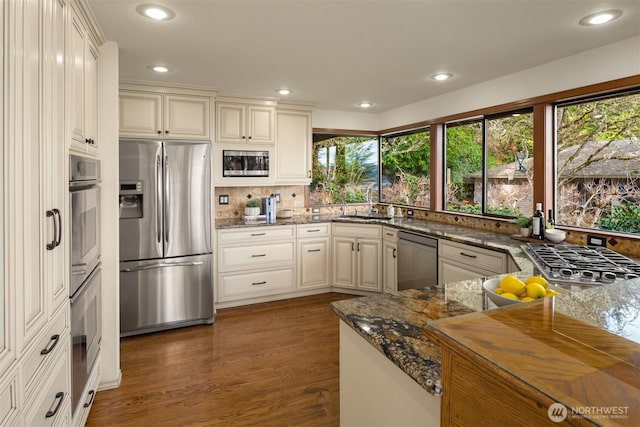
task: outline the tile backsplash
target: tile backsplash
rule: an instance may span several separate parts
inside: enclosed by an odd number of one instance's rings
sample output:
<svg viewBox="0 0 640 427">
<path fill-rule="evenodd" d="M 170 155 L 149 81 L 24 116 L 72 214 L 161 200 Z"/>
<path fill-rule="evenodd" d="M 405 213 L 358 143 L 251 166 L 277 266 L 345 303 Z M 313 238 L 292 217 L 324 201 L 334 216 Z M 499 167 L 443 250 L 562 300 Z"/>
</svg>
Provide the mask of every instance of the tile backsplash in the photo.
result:
<svg viewBox="0 0 640 427">
<path fill-rule="evenodd" d="M 295 215 L 302 215 L 307 213 L 307 209 L 305 205 L 305 196 L 306 186 L 272 186 L 224 187 L 216 187 L 214 194 L 215 218 L 223 219 L 228 218 L 238 218 L 242 217 L 244 211 L 244 207 L 248 200 L 253 199 L 260 199 L 274 195 L 279 195 L 280 200 L 277 205 L 277 209 L 292 209 Z M 228 204 L 220 204 L 220 196 L 228 196 Z"/>
</svg>

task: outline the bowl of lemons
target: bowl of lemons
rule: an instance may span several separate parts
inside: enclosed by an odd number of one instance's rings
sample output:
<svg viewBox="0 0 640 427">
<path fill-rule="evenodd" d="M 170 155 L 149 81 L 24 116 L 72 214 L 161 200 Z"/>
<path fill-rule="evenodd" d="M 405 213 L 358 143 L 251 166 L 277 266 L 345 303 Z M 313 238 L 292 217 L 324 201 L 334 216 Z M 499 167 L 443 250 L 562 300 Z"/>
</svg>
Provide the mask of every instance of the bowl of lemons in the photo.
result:
<svg viewBox="0 0 640 427">
<path fill-rule="evenodd" d="M 567 292 L 562 288 L 552 285 L 542 276 L 531 276 L 524 280 L 524 281 L 512 275 L 507 275 L 501 278 L 497 278 L 486 280 L 483 284 L 483 288 L 489 299 L 498 307 L 515 304 L 534 301 L 543 298 L 552 297 Z"/>
</svg>

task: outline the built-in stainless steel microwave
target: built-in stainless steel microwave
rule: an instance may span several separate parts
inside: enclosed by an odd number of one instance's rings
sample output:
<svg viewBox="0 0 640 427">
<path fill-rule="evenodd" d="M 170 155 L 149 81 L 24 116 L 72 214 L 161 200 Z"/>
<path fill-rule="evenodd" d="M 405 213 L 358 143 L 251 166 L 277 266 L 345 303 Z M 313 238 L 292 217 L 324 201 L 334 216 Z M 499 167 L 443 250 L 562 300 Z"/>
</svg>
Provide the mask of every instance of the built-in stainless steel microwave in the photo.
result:
<svg viewBox="0 0 640 427">
<path fill-rule="evenodd" d="M 269 177 L 269 151 L 226 150 L 223 150 L 223 177 Z"/>
</svg>

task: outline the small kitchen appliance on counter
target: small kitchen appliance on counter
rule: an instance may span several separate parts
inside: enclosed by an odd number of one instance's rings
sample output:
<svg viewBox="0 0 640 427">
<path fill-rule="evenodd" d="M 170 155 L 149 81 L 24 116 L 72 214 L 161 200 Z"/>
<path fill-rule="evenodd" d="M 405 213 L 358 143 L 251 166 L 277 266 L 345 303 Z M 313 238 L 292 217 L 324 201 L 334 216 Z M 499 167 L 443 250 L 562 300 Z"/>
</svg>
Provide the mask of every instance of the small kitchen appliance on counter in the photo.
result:
<svg viewBox="0 0 640 427">
<path fill-rule="evenodd" d="M 595 247 L 566 244 L 558 245 L 527 243 L 521 247 L 541 274 L 554 283 L 561 283 L 581 285 L 602 285 L 630 279 L 640 277 L 640 264 L 616 252 L 604 247 Z"/>
<path fill-rule="evenodd" d="M 266 197 L 262 199 L 263 207 L 263 211 L 266 218 L 267 223 L 275 223 L 277 215 L 276 212 L 276 207 L 277 201 L 276 197 L 270 196 L 272 197 Z"/>
</svg>

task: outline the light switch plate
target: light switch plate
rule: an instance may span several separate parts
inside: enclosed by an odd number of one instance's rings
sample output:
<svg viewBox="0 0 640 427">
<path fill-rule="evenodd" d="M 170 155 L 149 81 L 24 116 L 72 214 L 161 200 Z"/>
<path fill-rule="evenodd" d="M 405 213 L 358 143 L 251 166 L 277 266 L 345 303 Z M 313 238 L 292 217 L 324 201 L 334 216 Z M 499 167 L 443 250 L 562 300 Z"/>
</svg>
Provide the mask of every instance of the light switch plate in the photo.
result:
<svg viewBox="0 0 640 427">
<path fill-rule="evenodd" d="M 228 205 L 229 203 L 229 196 L 227 195 L 219 195 L 219 204 L 222 205 Z"/>
<path fill-rule="evenodd" d="M 413 215 L 414 213 L 412 209 L 407 209 L 406 213 L 408 217 L 413 217 Z"/>
</svg>

